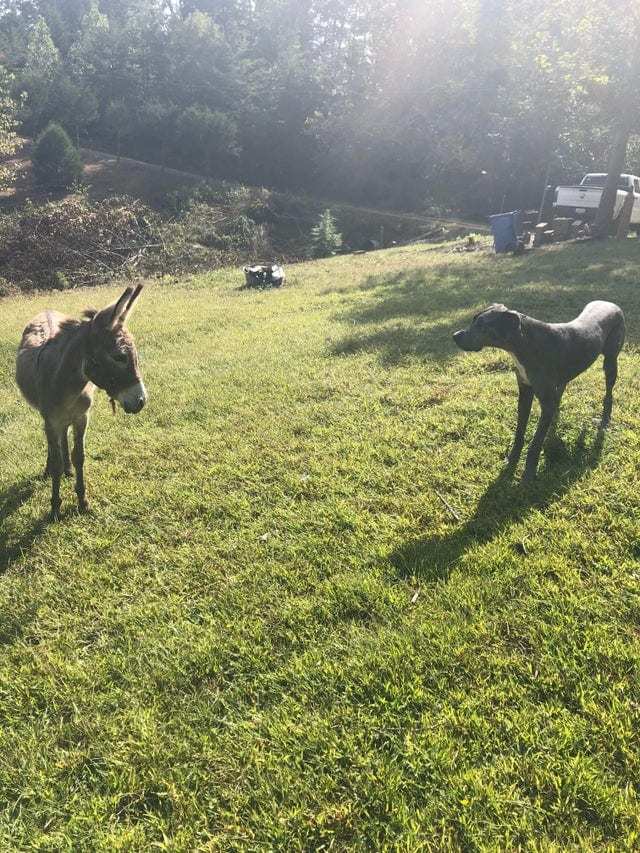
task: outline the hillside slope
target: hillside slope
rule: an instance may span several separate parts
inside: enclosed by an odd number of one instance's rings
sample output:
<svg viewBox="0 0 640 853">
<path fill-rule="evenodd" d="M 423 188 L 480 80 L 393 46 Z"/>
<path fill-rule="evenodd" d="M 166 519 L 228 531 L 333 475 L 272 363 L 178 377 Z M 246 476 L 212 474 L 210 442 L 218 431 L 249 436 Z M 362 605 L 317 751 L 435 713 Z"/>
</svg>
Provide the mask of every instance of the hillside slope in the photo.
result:
<svg viewBox="0 0 640 853">
<path fill-rule="evenodd" d="M 0 321 L 0 848 L 8 850 L 321 850 L 634 849 L 639 836 L 640 724 L 639 465 L 640 313 L 636 243 L 555 247 L 521 259 L 457 255 L 420 246 L 297 266 L 280 291 L 241 291 L 235 272 L 226 270 L 168 285 L 149 283 L 132 323 L 151 400 L 140 417 L 113 417 L 100 394 L 88 436 L 88 482 L 95 514 L 80 518 L 73 508 L 71 483 L 64 484 L 64 521 L 47 527 L 48 486 L 37 479 L 45 454 L 39 419 L 19 398 L 12 377 L 15 348 L 25 321 L 48 304 L 77 315 L 87 302 L 101 305 L 118 291 L 105 289 L 4 299 Z M 603 395 L 602 371 L 596 366 L 568 387 L 559 428 L 566 450 L 543 464 L 537 484 L 527 489 L 499 476 L 515 418 L 515 380 L 507 357 L 495 351 L 466 355 L 455 350 L 450 334 L 480 308 L 497 299 L 543 319 L 568 319 L 595 296 L 613 299 L 625 307 L 630 330 L 616 389 L 613 426 L 602 440 L 594 425 Z"/>
<path fill-rule="evenodd" d="M 235 187 L 243 191 L 250 202 L 270 200 L 274 216 L 269 220 L 279 240 L 305 238 L 323 208 L 331 207 L 338 218 L 347 240 L 354 243 L 354 248 L 360 248 L 372 241 L 379 242 L 381 238 L 388 244 L 414 239 L 429 234 L 439 237 L 438 228 L 442 227 L 450 236 L 469 231 L 488 233 L 487 223 L 467 221 L 461 218 L 385 210 L 354 205 L 332 200 L 297 196 L 227 183 L 227 189 Z M 160 166 L 125 157 L 117 158 L 114 154 L 83 147 L 80 152 L 84 166 L 83 180 L 92 199 L 100 200 L 116 195 L 125 195 L 141 200 L 157 210 L 164 211 L 171 207 L 174 196 L 188 196 L 204 184 L 222 186 L 221 182 L 205 178 L 201 175 Z M 31 178 L 30 143 L 26 140 L 15 161 L 19 168 L 17 180 L 10 190 L 0 195 L 0 203 L 7 209 L 18 207 L 28 199 L 38 202 L 48 199 L 47 195 L 34 186 Z"/>
</svg>

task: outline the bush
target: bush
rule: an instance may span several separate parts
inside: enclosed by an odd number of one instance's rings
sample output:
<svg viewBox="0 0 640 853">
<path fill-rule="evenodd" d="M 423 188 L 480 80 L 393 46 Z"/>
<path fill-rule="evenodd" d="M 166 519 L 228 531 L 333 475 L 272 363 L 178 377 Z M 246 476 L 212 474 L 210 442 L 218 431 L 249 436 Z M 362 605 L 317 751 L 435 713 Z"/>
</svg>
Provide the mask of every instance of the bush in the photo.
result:
<svg viewBox="0 0 640 853">
<path fill-rule="evenodd" d="M 311 230 L 311 255 L 316 258 L 329 256 L 336 253 L 342 245 L 342 236 L 337 230 L 331 211 L 327 209 L 321 215 L 317 225 Z"/>
<path fill-rule="evenodd" d="M 82 164 L 79 153 L 66 132 L 60 125 L 53 122 L 40 134 L 35 144 L 32 155 L 33 174 L 36 183 L 44 188 L 52 190 L 61 190 L 68 189 L 80 180 L 82 173 Z"/>
</svg>

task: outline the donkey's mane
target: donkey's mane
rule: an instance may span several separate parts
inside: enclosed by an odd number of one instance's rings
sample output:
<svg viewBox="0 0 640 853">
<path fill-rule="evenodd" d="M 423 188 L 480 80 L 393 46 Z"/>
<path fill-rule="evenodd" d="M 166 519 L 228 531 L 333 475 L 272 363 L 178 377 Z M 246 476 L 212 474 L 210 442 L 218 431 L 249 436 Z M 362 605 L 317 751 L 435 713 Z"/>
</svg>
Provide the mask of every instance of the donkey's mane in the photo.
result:
<svg viewBox="0 0 640 853">
<path fill-rule="evenodd" d="M 89 307 L 84 310 L 82 314 L 82 317 L 88 320 L 92 320 L 98 312 L 98 310 L 94 308 Z"/>
<path fill-rule="evenodd" d="M 70 318 L 71 317 L 66 318 L 60 322 L 60 329 L 63 331 L 74 331 L 86 326 L 88 327 L 90 321 L 97 312 L 93 309 L 83 312 L 82 319 Z"/>
</svg>

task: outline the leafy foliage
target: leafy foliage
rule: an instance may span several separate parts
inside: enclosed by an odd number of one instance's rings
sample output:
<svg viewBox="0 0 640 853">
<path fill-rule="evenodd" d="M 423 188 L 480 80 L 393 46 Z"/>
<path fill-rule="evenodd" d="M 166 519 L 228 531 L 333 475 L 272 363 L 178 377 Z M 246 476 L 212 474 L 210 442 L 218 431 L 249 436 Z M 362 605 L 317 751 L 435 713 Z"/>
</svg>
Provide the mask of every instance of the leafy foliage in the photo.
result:
<svg viewBox="0 0 640 853">
<path fill-rule="evenodd" d="M 69 189 L 79 181 L 82 175 L 82 162 L 78 151 L 62 126 L 52 122 L 39 136 L 33 148 L 32 155 L 33 175 L 37 184 L 48 190 L 62 190 Z"/>
<path fill-rule="evenodd" d="M 3 66 L 0 66 L 0 189 L 4 189 L 14 177 L 16 169 L 10 159 L 18 147 L 18 139 L 15 131 L 16 123 L 16 104 L 11 95 L 11 88 L 12 78 Z"/>
<path fill-rule="evenodd" d="M 510 0 L 292 0 L 227 0 L 103 1 L 7 0 L 0 14 L 0 38 L 9 66 L 16 69 L 15 93 L 27 96 L 21 111 L 24 132 L 34 136 L 52 119 L 59 120 L 76 139 L 90 138 L 96 145 L 156 163 L 248 183 L 342 197 L 370 204 L 417 208 L 432 204 L 483 214 L 502 206 L 537 206 L 544 181 L 574 180 L 584 171 L 605 167 L 612 123 L 622 110 L 637 115 L 638 80 L 631 61 L 640 36 L 636 1 L 552 0 L 533 6 Z M 640 170 L 636 145 L 631 144 L 629 169 Z"/>
</svg>

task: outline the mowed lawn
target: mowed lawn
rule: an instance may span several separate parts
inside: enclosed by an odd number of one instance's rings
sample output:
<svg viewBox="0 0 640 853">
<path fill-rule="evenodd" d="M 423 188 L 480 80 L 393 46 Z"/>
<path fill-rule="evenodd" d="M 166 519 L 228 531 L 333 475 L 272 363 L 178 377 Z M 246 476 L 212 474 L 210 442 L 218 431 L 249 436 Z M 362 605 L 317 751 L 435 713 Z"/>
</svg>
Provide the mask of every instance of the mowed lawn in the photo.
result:
<svg viewBox="0 0 640 853">
<path fill-rule="evenodd" d="M 121 287 L 0 300 L 0 849 L 56 851 L 575 850 L 631 849 L 640 845 L 640 243 L 556 247 L 514 260 L 420 246 L 291 267 L 288 287 L 271 293 L 242 290 L 237 270 L 179 282 L 149 283 L 131 320 L 151 401 L 138 417 L 112 416 L 105 394 L 98 394 L 88 438 L 87 477 L 93 515 L 78 516 L 71 482 L 64 482 L 63 521 L 48 526 L 49 486 L 35 478 L 45 461 L 39 417 L 21 401 L 13 380 L 14 351 L 25 321 L 46 305 L 77 315 L 87 304 L 105 305 Z M 529 489 L 499 476 L 515 421 L 516 381 L 505 353 L 462 354 L 450 334 L 492 300 L 548 320 L 569 320 L 593 297 L 617 300 L 628 315 L 628 341 L 621 357 L 612 428 L 600 439 L 596 424 L 604 389 L 600 363 L 568 387 L 558 430 L 566 446 L 542 462 L 538 481 Z"/>
</svg>

